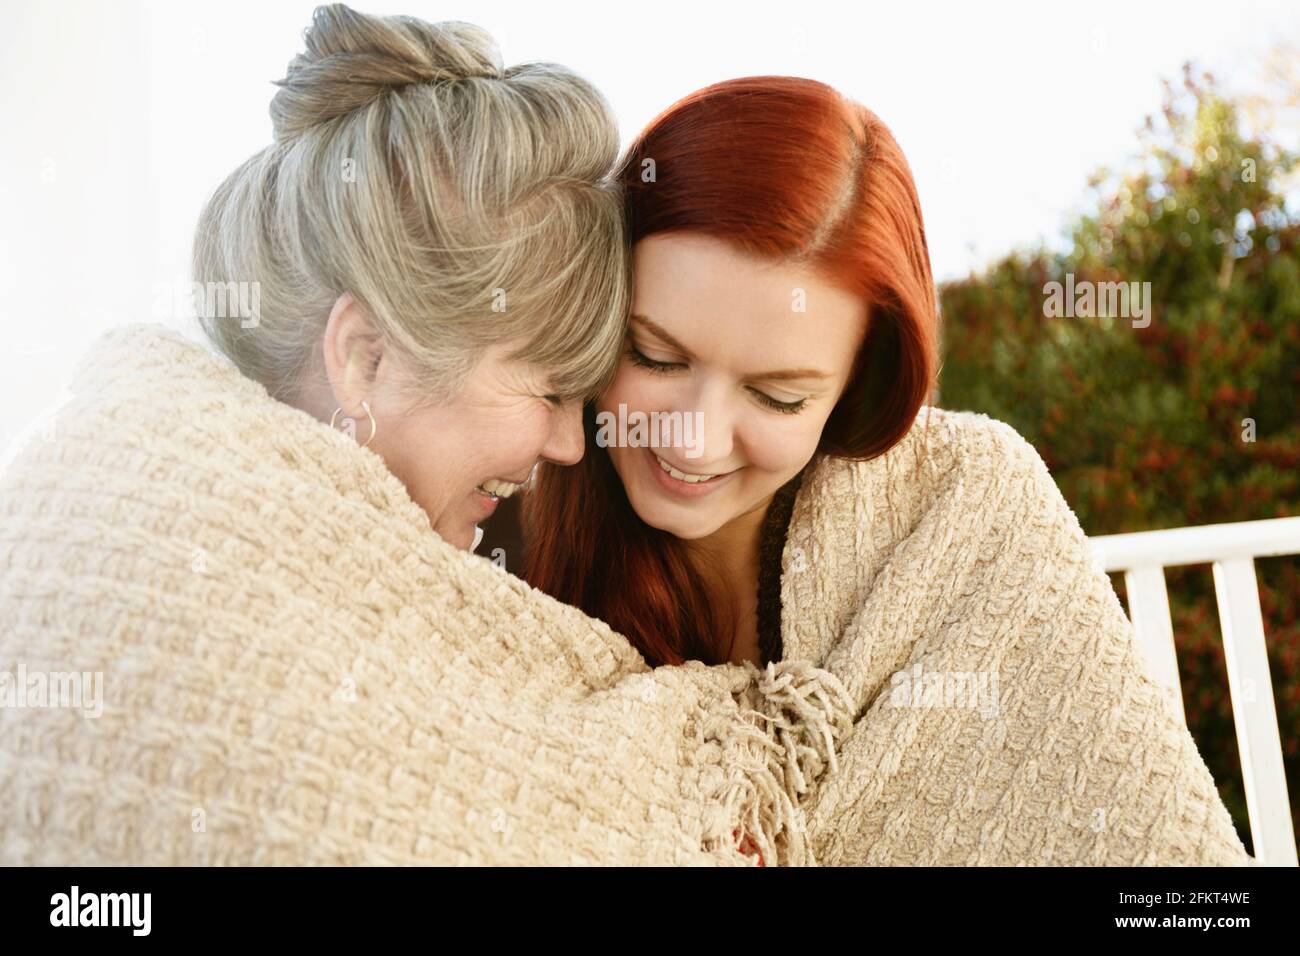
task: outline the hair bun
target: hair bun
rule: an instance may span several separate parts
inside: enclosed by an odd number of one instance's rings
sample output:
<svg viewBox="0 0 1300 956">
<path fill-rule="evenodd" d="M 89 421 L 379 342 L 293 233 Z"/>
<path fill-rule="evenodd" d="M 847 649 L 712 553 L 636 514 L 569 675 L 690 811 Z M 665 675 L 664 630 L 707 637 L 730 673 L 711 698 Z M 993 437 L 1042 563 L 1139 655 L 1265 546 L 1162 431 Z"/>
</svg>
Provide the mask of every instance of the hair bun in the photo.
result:
<svg viewBox="0 0 1300 956">
<path fill-rule="evenodd" d="M 293 58 L 270 106 L 276 142 L 291 138 L 316 125 L 367 105 L 387 91 L 418 83 L 475 79 L 501 79 L 506 76 L 498 43 L 485 29 L 460 21 L 427 22 L 408 16 L 374 16 L 360 13 L 342 3 L 318 6 L 304 35 L 306 50 Z"/>
</svg>

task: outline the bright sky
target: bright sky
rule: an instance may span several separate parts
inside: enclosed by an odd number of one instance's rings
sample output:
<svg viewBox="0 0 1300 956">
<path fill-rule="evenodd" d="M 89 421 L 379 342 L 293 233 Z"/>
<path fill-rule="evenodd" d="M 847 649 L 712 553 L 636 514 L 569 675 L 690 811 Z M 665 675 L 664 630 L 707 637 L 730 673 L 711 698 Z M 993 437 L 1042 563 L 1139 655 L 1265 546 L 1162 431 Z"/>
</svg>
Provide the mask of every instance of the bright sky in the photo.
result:
<svg viewBox="0 0 1300 956">
<path fill-rule="evenodd" d="M 507 63 L 552 59 L 591 78 L 613 103 L 625 145 L 645 122 L 682 95 L 723 78 L 768 73 L 802 75 L 825 81 L 879 113 L 899 139 L 917 179 L 937 279 L 958 277 L 1012 248 L 1057 237 L 1067 215 L 1081 201 L 1089 172 L 1132 155 L 1140 119 L 1160 105 L 1160 78 L 1177 79 L 1182 61 L 1193 57 L 1232 86 L 1244 85 L 1274 41 L 1300 42 L 1300 6 L 1294 0 L 1083 4 L 923 2 L 877 4 L 858 0 L 607 3 L 522 0 L 408 0 L 382 6 L 356 2 L 358 10 L 473 21 L 496 35 Z M 235 166 L 271 140 L 268 104 L 316 4 L 291 0 L 239 0 L 217 4 L 187 0 L 0 0 L 5 28 L 0 40 L 0 315 L 6 346 L 0 353 L 0 445 L 39 424 L 38 414 L 56 401 L 77 357 L 104 327 L 133 320 L 184 323 L 158 311 L 155 292 L 160 283 L 183 282 L 194 221 L 205 198 Z"/>
</svg>

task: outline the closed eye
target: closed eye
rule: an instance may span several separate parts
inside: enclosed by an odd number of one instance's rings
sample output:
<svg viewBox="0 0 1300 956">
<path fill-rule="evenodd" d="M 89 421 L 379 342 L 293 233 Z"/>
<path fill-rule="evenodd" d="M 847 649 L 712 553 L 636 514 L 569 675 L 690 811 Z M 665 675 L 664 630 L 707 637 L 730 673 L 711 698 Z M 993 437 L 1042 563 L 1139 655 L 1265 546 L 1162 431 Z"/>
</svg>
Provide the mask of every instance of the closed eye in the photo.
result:
<svg viewBox="0 0 1300 956">
<path fill-rule="evenodd" d="M 629 345 L 627 353 L 634 364 L 652 371 L 661 372 L 667 372 L 677 368 L 684 367 L 684 363 L 662 362 L 648 357 L 633 345 Z"/>
<path fill-rule="evenodd" d="M 684 363 L 659 361 L 648 357 L 633 345 L 629 345 L 627 353 L 634 364 L 656 373 L 665 374 L 686 367 Z M 807 401 L 806 397 L 792 402 L 784 402 L 776 399 L 757 389 L 749 388 L 751 393 L 763 406 L 783 414 L 794 414 L 802 410 Z"/>
<path fill-rule="evenodd" d="M 806 403 L 806 398 L 791 402 L 785 402 L 777 400 L 759 390 L 751 388 L 751 392 L 761 403 L 767 407 L 784 414 L 793 414 L 800 411 Z"/>
</svg>

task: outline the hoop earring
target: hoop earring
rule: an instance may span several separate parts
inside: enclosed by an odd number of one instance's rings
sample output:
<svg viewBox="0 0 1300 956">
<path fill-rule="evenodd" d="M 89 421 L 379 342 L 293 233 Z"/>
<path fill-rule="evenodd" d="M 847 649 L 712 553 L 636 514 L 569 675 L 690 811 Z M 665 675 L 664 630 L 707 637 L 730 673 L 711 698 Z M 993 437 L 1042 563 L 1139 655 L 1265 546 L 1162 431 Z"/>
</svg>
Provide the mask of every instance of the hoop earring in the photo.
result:
<svg viewBox="0 0 1300 956">
<path fill-rule="evenodd" d="M 377 425 L 367 401 L 362 400 L 361 404 L 369 419 L 371 427 L 371 433 L 362 447 L 368 446 L 373 439 L 377 430 Z M 340 405 L 335 411 L 330 422 L 330 427 L 335 429 L 335 423 L 340 411 L 342 410 Z"/>
</svg>

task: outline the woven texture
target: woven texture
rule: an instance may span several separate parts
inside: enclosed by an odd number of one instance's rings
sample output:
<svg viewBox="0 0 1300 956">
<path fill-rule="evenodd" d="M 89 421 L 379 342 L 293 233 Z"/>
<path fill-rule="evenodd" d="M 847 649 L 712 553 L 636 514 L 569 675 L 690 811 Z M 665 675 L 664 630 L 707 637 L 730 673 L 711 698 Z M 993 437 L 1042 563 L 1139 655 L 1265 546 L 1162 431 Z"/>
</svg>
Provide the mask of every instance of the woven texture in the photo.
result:
<svg viewBox="0 0 1300 956">
<path fill-rule="evenodd" d="M 52 439 L 31 441 L 0 479 L 0 672 L 103 672 L 102 716 L 70 708 L 0 707 L 0 864 L 609 864 L 756 865 L 758 857 L 799 865 L 814 862 L 794 821 L 798 795 L 820 774 L 847 725 L 848 703 L 836 679 L 797 662 L 761 672 L 751 666 L 649 668 L 625 638 L 441 538 L 378 456 L 308 415 L 274 399 L 229 363 L 159 325 L 112 329 L 82 361 Z"/>
<path fill-rule="evenodd" d="M 783 555 L 782 630 L 785 657 L 824 667 L 841 678 L 855 702 L 854 731 L 839 750 L 839 773 L 821 780 L 804 802 L 817 860 L 824 865 L 1252 865 L 1194 741 L 1147 665 L 1107 574 L 1094 562 L 1087 538 L 1036 450 L 1009 425 L 981 414 L 924 408 L 906 438 L 885 455 L 866 463 L 820 460 L 809 471 L 795 505 Z"/>
<path fill-rule="evenodd" d="M 446 546 L 379 457 L 239 375 L 226 361 L 156 325 L 111 330 L 84 359 L 52 440 L 34 439 L 0 478 L 0 670 L 104 672 L 102 717 L 59 708 L 0 708 L 0 863 L 355 863 L 755 865 L 956 864 L 1249 864 L 1195 744 L 1148 673 L 1107 577 L 1092 565 L 1082 531 L 1036 453 L 1011 427 L 979 415 L 926 409 L 900 445 L 868 464 L 814 459 L 794 500 L 781 576 L 783 659 L 760 671 L 749 665 L 649 667 L 624 638 L 473 555 Z M 994 702 L 921 689 L 934 673 L 946 689 L 996 675 Z"/>
</svg>

